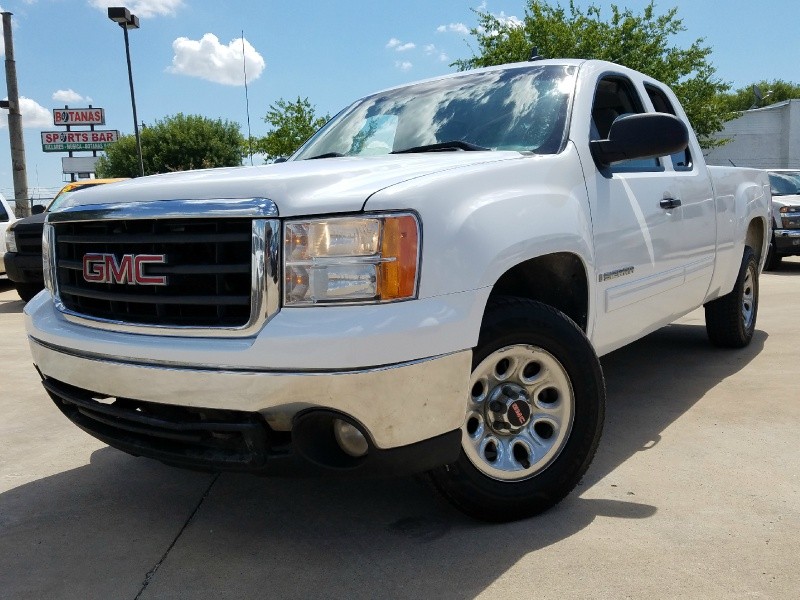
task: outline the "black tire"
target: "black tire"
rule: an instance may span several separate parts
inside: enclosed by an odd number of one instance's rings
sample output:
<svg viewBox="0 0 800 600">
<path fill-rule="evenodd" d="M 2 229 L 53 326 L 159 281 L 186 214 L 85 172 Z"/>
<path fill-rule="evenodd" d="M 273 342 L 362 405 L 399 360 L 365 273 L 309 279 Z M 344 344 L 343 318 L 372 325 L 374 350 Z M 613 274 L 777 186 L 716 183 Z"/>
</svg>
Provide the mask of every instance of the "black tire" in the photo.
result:
<svg viewBox="0 0 800 600">
<path fill-rule="evenodd" d="M 769 248 L 764 267 L 764 271 L 774 271 L 779 269 L 782 261 L 782 257 L 776 252 L 774 243 L 770 242 Z"/>
<path fill-rule="evenodd" d="M 15 283 L 15 287 L 18 294 L 21 299 L 26 302 L 30 301 L 35 295 L 43 289 L 43 285 L 39 284 L 35 284 Z"/>
<path fill-rule="evenodd" d="M 532 356 L 544 356 L 544 367 L 533 359 L 514 359 L 507 368 L 534 381 L 540 372 L 544 381 L 550 381 L 549 365 L 560 375 L 564 388 L 572 396 L 566 400 L 559 395 L 546 399 L 548 406 L 572 405 L 571 425 L 550 431 L 559 445 L 550 459 L 536 458 L 534 451 L 527 457 L 517 455 L 519 433 L 533 435 L 536 415 L 528 413 L 528 421 L 514 424 L 521 427 L 518 434 L 496 431 L 495 426 L 510 427 L 499 419 L 492 400 L 502 387 L 501 399 L 508 404 L 504 418 L 511 418 L 512 408 L 523 396 L 512 402 L 505 383 L 487 380 L 483 390 L 473 381 L 469 397 L 465 399 L 467 414 L 462 435 L 462 450 L 458 460 L 428 473 L 432 483 L 445 498 L 463 512 L 477 519 L 495 522 L 506 522 L 530 517 L 546 510 L 558 503 L 577 485 L 593 459 L 601 436 L 605 407 L 605 386 L 601 366 L 591 344 L 581 329 L 562 312 L 541 303 L 516 297 L 500 297 L 491 301 L 487 309 L 477 345 L 473 352 L 472 380 L 480 376 L 482 368 L 512 351 L 530 352 Z M 507 448 L 502 453 L 507 466 L 516 464 L 520 469 L 499 473 L 507 479 L 499 479 L 485 472 L 494 468 L 485 451 L 477 449 L 482 442 L 475 442 L 476 431 L 470 432 L 470 423 L 478 411 L 483 411 L 486 420 L 480 426 L 488 437 L 505 438 Z M 532 383 L 529 390 L 537 399 L 524 395 L 533 410 L 548 388 L 538 392 Z M 499 371 L 500 360 L 491 372 L 494 378 Z M 483 395 L 482 405 L 475 400 L 476 394 Z M 507 376 L 509 381 L 518 376 L 512 373 Z"/>
<path fill-rule="evenodd" d="M 708 336 L 712 344 L 720 347 L 735 348 L 742 348 L 749 344 L 754 334 L 758 309 L 759 288 L 758 273 L 758 265 L 754 252 L 750 247 L 746 246 L 734 289 L 728 294 L 710 302 L 705 305 L 706 328 Z"/>
</svg>

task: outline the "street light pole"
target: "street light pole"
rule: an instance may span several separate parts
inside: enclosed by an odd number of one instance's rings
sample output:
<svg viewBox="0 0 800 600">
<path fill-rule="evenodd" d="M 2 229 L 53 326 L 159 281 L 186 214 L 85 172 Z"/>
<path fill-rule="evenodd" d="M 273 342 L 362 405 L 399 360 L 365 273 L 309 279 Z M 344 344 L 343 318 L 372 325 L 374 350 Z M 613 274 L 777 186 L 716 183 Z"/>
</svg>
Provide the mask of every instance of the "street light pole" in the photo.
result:
<svg viewBox="0 0 800 600">
<path fill-rule="evenodd" d="M 118 23 L 123 30 L 130 89 L 137 153 L 139 165 L 140 176 L 144 176 L 144 171 L 141 144 L 134 90 L 129 44 L 128 29 L 139 29 L 139 20 L 137 16 L 133 14 L 125 7 L 108 7 L 108 18 Z"/>
</svg>

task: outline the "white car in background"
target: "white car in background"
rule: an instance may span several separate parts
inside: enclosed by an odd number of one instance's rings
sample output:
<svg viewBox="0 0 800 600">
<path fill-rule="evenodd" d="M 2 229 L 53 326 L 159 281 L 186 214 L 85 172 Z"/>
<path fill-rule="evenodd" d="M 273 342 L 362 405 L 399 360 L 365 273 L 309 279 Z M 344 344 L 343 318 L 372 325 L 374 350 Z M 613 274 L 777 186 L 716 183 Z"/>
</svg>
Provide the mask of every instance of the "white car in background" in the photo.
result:
<svg viewBox="0 0 800 600">
<path fill-rule="evenodd" d="M 14 212 L 6 199 L 0 193 L 0 248 L 5 248 L 5 244 L 6 232 L 8 228 L 16 219 Z M 5 274 L 5 266 L 3 258 L 3 252 L 0 252 L 0 274 Z"/>
</svg>

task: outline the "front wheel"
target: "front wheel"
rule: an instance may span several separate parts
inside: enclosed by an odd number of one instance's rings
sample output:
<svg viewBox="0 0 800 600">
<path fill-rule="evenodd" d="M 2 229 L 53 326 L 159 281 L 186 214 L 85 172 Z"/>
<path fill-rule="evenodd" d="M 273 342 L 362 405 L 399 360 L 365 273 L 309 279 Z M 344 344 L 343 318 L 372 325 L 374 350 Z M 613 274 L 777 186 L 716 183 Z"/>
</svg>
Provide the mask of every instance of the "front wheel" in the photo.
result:
<svg viewBox="0 0 800 600">
<path fill-rule="evenodd" d="M 754 252 L 750 247 L 746 246 L 734 289 L 728 294 L 710 302 L 705 305 L 706 327 L 710 341 L 716 346 L 734 348 L 742 348 L 749 344 L 754 334 L 758 307 L 759 292 L 758 265 Z"/>
<path fill-rule="evenodd" d="M 774 242 L 774 236 L 773 239 L 770 243 L 767 256 L 765 261 L 764 270 L 769 271 L 774 271 L 779 269 L 781 265 L 782 259 L 781 255 L 777 254 Z"/>
<path fill-rule="evenodd" d="M 555 505 L 573 489 L 587 469 L 596 451 L 602 430 L 605 402 L 605 389 L 601 367 L 591 344 L 579 327 L 561 312 L 541 303 L 519 298 L 502 297 L 492 301 L 487 309 L 478 344 L 474 350 L 470 390 L 465 402 L 465 418 L 462 428 L 462 449 L 458 461 L 430 472 L 434 486 L 457 508 L 478 519 L 499 522 L 515 520 L 535 515 Z"/>
</svg>

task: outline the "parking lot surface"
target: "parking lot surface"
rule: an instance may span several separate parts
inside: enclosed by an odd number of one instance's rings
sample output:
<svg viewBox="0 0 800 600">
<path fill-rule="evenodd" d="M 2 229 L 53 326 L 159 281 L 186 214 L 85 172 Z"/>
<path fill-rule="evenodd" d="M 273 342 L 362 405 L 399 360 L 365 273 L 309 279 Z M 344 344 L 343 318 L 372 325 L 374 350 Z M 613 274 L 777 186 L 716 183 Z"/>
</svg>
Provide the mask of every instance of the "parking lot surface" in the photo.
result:
<svg viewBox="0 0 800 600">
<path fill-rule="evenodd" d="M 707 342 L 702 311 L 696 311 L 680 321 L 602 359 L 608 390 L 607 422 L 598 455 L 578 489 L 553 510 L 530 520 L 498 526 L 475 522 L 450 508 L 417 479 L 346 482 L 335 478 L 287 480 L 230 474 L 213 475 L 179 470 L 109 448 L 69 423 L 46 396 L 32 365 L 23 326 L 22 304 L 6 279 L 0 283 L 0 598 L 160 599 L 165 598 L 570 598 L 798 598 L 800 587 L 800 389 L 797 376 L 800 349 L 800 259 L 788 259 L 780 271 L 761 276 L 761 301 L 755 338 L 748 348 L 735 351 L 714 349 Z"/>
</svg>

